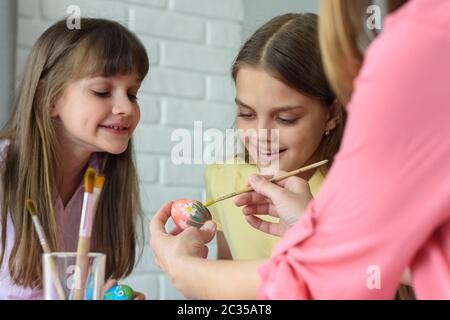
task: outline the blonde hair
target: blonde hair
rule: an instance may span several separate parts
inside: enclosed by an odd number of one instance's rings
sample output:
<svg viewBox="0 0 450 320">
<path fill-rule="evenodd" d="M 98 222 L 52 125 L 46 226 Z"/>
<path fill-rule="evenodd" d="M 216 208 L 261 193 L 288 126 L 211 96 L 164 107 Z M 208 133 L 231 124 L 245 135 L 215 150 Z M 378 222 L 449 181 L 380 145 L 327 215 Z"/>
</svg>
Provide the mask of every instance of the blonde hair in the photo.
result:
<svg viewBox="0 0 450 320">
<path fill-rule="evenodd" d="M 4 261 L 6 242 L 7 218 L 9 213 L 15 232 L 13 244 L 8 264 L 9 272 L 14 284 L 34 287 L 42 285 L 41 258 L 41 248 L 29 214 L 25 210 L 24 203 L 26 198 L 35 199 L 41 213 L 41 221 L 52 251 L 62 250 L 58 231 L 55 208 L 55 197 L 58 193 L 57 169 L 61 164 L 57 153 L 59 140 L 50 113 L 51 106 L 70 81 L 84 77 L 97 75 L 108 76 L 119 74 L 128 74 L 136 70 L 141 80 L 146 76 L 149 66 L 148 58 L 144 47 L 138 39 L 122 25 L 109 20 L 81 18 L 81 29 L 68 30 L 65 19 L 57 22 L 43 33 L 32 49 L 27 61 L 25 72 L 15 99 L 11 116 L 4 129 L 0 134 L 0 139 L 6 139 L 10 141 L 5 161 L 2 165 L 1 246 L 0 266 Z M 96 245 L 96 250 L 107 255 L 106 276 L 118 278 L 128 275 L 132 271 L 136 258 L 136 222 L 141 213 L 138 180 L 133 155 L 132 141 L 123 154 L 115 155 L 102 153 L 98 154 L 103 161 L 103 169 L 106 175 L 106 182 L 101 196 L 93 229 L 93 240 Z"/>
<path fill-rule="evenodd" d="M 365 30 L 363 18 L 366 12 L 367 7 L 374 2 L 370 0 L 321 0 L 319 27 L 320 47 L 326 74 L 337 96 L 342 104 L 346 105 L 350 100 L 353 90 L 353 82 L 360 70 L 363 60 L 364 54 L 361 48 L 361 44 L 370 42 L 377 34 L 377 30 L 371 31 Z M 395 298 L 403 300 L 415 299 L 414 293 L 411 287 L 401 284 Z M 388 0 L 387 5 L 388 12 L 392 12 L 402 6 L 408 0 Z"/>
<path fill-rule="evenodd" d="M 361 47 L 362 44 L 370 43 L 373 38 L 378 34 L 378 30 L 367 30 L 364 27 L 364 18 L 367 7 L 374 2 L 371 0 L 322 0 L 320 8 L 319 29 L 320 48 L 321 50 L 324 68 L 328 79 L 339 100 L 344 106 L 349 102 L 353 89 L 353 81 L 359 72 L 363 61 L 364 54 Z M 388 12 L 394 11 L 408 0 L 387 0 L 387 6 Z"/>
<path fill-rule="evenodd" d="M 303 94 L 313 98 L 320 102 L 323 106 L 329 109 L 334 105 L 337 109 L 337 114 L 339 121 L 336 127 L 332 130 L 330 135 L 324 135 L 318 149 L 320 159 L 327 159 L 331 162 L 320 169 L 325 173 L 332 164 L 335 155 L 339 149 L 345 124 L 346 115 L 342 106 L 336 101 L 336 97 L 326 78 L 322 63 L 319 46 L 318 31 L 318 15 L 311 13 L 300 14 L 288 13 L 274 18 L 259 28 L 245 43 L 240 50 L 232 67 L 232 75 L 235 82 L 239 70 L 244 66 L 261 67 L 288 86 Z M 244 156 L 248 159 L 248 153 Z"/>
</svg>

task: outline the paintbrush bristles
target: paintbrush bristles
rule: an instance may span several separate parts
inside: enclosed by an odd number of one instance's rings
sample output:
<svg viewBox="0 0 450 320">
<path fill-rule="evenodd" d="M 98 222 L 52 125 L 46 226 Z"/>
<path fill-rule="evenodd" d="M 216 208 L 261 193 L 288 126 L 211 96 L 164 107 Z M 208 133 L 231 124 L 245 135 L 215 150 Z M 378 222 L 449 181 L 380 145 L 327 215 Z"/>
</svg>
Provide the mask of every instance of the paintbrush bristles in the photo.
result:
<svg viewBox="0 0 450 320">
<path fill-rule="evenodd" d="M 92 193 L 94 188 L 96 173 L 95 169 L 94 169 L 91 167 L 89 167 L 86 172 L 84 176 L 84 178 L 85 192 Z"/>
<path fill-rule="evenodd" d="M 27 211 L 33 216 L 38 214 L 37 207 L 37 206 L 34 200 L 30 199 L 26 199 L 25 204 Z"/>
<path fill-rule="evenodd" d="M 40 242 L 43 247 L 43 248 L 46 253 L 50 252 L 45 234 L 41 224 L 39 220 L 37 206 L 34 200 L 30 199 L 27 199 L 25 203 L 27 211 L 28 211 L 32 218 L 33 223 Z"/>
<path fill-rule="evenodd" d="M 105 180 L 105 176 L 101 175 L 96 175 L 95 177 L 94 188 L 102 190 L 101 189 L 103 188 Z"/>
</svg>

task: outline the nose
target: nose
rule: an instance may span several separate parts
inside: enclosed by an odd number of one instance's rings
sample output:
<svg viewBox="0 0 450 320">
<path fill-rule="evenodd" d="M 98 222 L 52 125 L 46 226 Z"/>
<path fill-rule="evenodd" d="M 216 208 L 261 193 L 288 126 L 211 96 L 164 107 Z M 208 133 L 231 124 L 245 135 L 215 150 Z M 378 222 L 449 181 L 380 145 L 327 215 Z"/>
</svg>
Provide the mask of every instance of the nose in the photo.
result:
<svg viewBox="0 0 450 320">
<path fill-rule="evenodd" d="M 259 143 L 270 143 L 272 140 L 277 139 L 278 135 L 278 129 L 275 127 L 270 119 L 260 119 L 258 122 L 258 128 L 257 126 L 258 132 L 258 139 Z"/>
<path fill-rule="evenodd" d="M 120 94 L 114 101 L 112 112 L 113 114 L 120 115 L 124 115 L 128 116 L 133 114 L 135 111 L 135 103 L 129 99 L 128 94 L 124 93 L 126 94 Z"/>
<path fill-rule="evenodd" d="M 258 118 L 257 129 L 260 130 L 265 130 L 269 133 L 272 130 L 276 128 L 276 125 L 275 127 L 273 121 L 271 118 L 267 117 L 260 117 Z"/>
</svg>

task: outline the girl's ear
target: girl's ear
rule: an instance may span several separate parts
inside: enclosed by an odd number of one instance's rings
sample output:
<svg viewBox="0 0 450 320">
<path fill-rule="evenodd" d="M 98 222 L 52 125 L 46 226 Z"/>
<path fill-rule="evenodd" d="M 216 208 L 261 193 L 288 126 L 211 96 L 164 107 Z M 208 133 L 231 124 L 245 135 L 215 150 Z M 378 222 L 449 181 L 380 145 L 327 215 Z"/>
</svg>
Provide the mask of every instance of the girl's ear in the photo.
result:
<svg viewBox="0 0 450 320">
<path fill-rule="evenodd" d="M 60 107 L 63 102 L 64 97 L 63 95 L 59 95 L 53 100 L 50 106 L 50 110 L 49 110 L 51 119 L 52 118 L 58 118 L 59 116 Z"/>
<path fill-rule="evenodd" d="M 326 124 L 325 131 L 331 131 L 336 128 L 340 120 L 339 117 L 339 111 L 340 105 L 336 98 L 333 103 L 329 109 L 329 116 Z"/>
<path fill-rule="evenodd" d="M 50 117 L 53 118 L 57 118 L 59 115 L 58 110 L 55 104 L 52 104 L 50 108 Z"/>
</svg>

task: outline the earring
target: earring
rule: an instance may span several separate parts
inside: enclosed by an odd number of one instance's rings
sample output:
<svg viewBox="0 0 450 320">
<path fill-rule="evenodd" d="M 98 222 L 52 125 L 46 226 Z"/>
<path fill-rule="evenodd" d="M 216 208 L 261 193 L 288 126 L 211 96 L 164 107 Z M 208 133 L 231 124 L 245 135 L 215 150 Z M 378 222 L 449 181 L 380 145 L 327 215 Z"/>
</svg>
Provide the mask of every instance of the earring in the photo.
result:
<svg viewBox="0 0 450 320">
<path fill-rule="evenodd" d="M 325 133 L 326 136 L 329 136 L 330 134 L 330 130 L 327 130 Z"/>
</svg>

